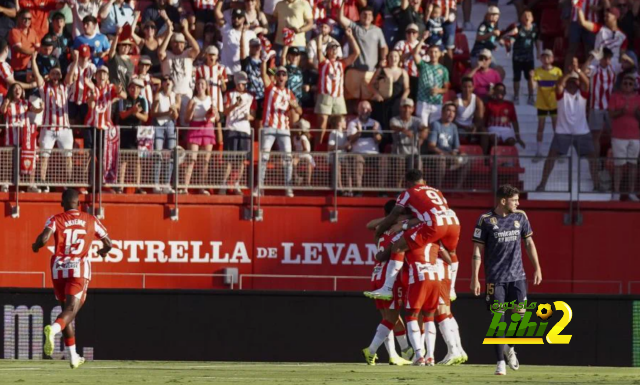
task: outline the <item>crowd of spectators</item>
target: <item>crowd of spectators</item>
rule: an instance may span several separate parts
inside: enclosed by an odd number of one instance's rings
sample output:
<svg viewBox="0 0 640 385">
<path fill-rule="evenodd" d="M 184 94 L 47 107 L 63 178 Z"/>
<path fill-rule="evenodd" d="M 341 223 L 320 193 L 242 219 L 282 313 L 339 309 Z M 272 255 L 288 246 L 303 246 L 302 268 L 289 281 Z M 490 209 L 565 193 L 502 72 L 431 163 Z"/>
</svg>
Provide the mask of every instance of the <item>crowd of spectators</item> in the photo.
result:
<svg viewBox="0 0 640 385">
<path fill-rule="evenodd" d="M 569 43 L 565 58 L 555 57 L 525 1 L 514 2 L 519 14 L 518 23 L 500 26 L 501 9 L 491 1 L 482 22 L 475 28 L 470 21 L 472 0 L 461 1 L 463 20 L 458 20 L 457 0 L 266 0 L 262 5 L 259 0 L 0 0 L 0 112 L 4 119 L 3 146 L 31 144 L 26 135 L 35 123 L 41 155 L 40 174 L 34 177 L 30 192 L 47 191 L 47 154 L 55 145 L 67 151 L 76 146 L 104 149 L 107 143 L 103 133 L 119 126 L 120 149 L 172 150 L 179 145 L 193 152 L 186 159 L 185 188 L 179 192 L 187 193 L 196 166 L 200 175 L 207 175 L 213 151 L 253 151 L 252 128 L 260 138 L 262 160 L 257 179 L 263 183 L 271 150 L 281 150 L 284 184 L 311 184 L 315 164 L 311 151 L 333 150 L 354 155 L 340 165 L 338 183 L 348 189 L 362 187 L 366 168 L 373 168 L 384 185 L 388 169 L 430 167 L 431 182 L 441 188 L 446 171 L 458 175 L 452 188 L 462 189 L 470 166 L 461 150 L 461 144 L 479 144 L 486 155 L 494 144 L 485 133 L 494 134 L 501 146 L 536 146 L 536 162 L 545 159 L 538 191 L 544 191 L 557 157 L 566 154 L 573 145 L 581 156 L 589 156 L 594 189 L 602 191 L 602 134 L 607 133 L 615 160 L 613 191 L 619 195 L 625 170 L 629 175 L 629 186 L 635 187 L 640 144 L 637 57 L 633 52 L 640 2 L 625 0 L 581 0 L 560 2 Z M 526 143 L 521 136 L 516 108 L 520 103 L 520 83 L 523 77 L 527 84 L 526 104 L 536 107 L 539 122 L 536 143 Z M 173 159 L 169 156 L 157 159 L 153 165 L 154 193 L 171 193 Z M 220 194 L 241 193 L 236 180 L 246 172 L 244 162 L 227 162 Z M 456 58 L 464 53 L 455 36 L 464 29 L 478 32 L 468 60 Z M 497 49 L 507 49 L 513 61 L 513 73 L 508 73 L 494 58 Z M 546 117 L 551 117 L 553 137 L 549 154 L 542 154 Z M 128 164 L 121 160 L 118 180 L 124 184 Z M 136 182 L 141 182 L 140 158 L 134 165 Z M 513 95 L 509 95 L 504 79 L 513 76 Z M 434 161 L 420 162 L 416 155 L 434 155 Z M 383 153 L 398 155 L 389 159 L 365 156 Z M 66 161 L 69 178 L 74 166 L 70 158 Z M 152 136 L 140 133 L 152 126 Z"/>
</svg>

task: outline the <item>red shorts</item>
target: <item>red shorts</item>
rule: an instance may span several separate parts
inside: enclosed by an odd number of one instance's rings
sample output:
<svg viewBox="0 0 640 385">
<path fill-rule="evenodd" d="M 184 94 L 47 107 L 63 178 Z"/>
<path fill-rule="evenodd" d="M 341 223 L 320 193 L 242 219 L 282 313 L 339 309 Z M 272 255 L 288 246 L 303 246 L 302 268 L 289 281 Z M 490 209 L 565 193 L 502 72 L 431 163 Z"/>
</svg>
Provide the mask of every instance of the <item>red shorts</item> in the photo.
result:
<svg viewBox="0 0 640 385">
<path fill-rule="evenodd" d="M 436 281 L 425 280 L 423 281 L 417 281 L 413 284 L 409 284 L 408 288 L 406 302 L 406 309 L 411 310 L 415 310 L 429 312 L 435 312 L 438 304 L 440 282 Z"/>
<path fill-rule="evenodd" d="M 440 226 L 434 225 L 429 225 L 426 223 L 422 223 L 404 232 L 404 238 L 410 250 L 413 250 L 421 248 L 425 246 L 429 243 L 436 243 L 446 236 L 448 225 L 445 224 Z"/>
<path fill-rule="evenodd" d="M 448 224 L 446 233 L 440 240 L 445 249 L 450 252 L 456 251 L 459 242 L 460 234 L 460 224 Z"/>
<path fill-rule="evenodd" d="M 65 302 L 67 295 L 71 295 L 81 300 L 81 304 L 85 303 L 89 281 L 89 280 L 82 278 L 62 278 L 60 279 L 54 279 L 53 281 L 54 293 L 57 300 L 61 302 Z"/>
</svg>

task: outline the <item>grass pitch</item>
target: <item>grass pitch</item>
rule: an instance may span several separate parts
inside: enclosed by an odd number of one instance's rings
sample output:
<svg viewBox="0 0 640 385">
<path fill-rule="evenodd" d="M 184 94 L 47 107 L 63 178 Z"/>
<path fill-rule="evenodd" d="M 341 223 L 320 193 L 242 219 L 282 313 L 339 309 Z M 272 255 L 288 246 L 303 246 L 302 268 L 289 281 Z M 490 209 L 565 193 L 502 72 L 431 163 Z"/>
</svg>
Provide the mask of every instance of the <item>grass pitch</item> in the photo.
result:
<svg viewBox="0 0 640 385">
<path fill-rule="evenodd" d="M 507 376 L 493 376 L 494 366 L 482 365 L 465 365 L 454 367 L 394 367 L 382 364 L 372 367 L 360 364 L 268 363 L 180 362 L 96 361 L 87 363 L 77 370 L 71 370 L 67 362 L 46 360 L 42 361 L 0 361 L 0 384 L 88 384 L 241 384 L 260 385 L 283 384 L 290 385 L 337 384 L 376 384 L 476 384 L 499 383 L 540 384 L 640 384 L 640 368 L 533 366 L 523 366 L 516 372 L 509 370 Z"/>
</svg>

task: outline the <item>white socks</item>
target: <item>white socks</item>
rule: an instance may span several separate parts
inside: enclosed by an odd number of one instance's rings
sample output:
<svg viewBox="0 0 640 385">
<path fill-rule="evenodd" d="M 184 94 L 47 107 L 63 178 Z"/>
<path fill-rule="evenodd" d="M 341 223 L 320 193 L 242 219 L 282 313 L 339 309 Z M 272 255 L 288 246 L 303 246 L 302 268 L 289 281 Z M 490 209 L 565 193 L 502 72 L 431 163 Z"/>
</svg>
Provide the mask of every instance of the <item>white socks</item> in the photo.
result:
<svg viewBox="0 0 640 385">
<path fill-rule="evenodd" d="M 403 266 L 403 262 L 391 260 L 387 261 L 387 267 L 385 280 L 384 287 L 390 291 L 392 290 L 397 276 Z"/>
<path fill-rule="evenodd" d="M 394 334 L 392 330 L 391 330 L 389 334 L 387 336 L 384 341 L 385 346 L 388 352 L 390 358 L 394 358 L 399 356 L 398 355 L 395 346 Z"/>
<path fill-rule="evenodd" d="M 383 342 L 388 339 L 389 335 L 392 331 L 386 326 L 381 323 L 378 327 L 375 335 L 369 347 L 370 354 L 375 354 L 380 346 L 381 346 Z M 395 349 L 395 343 L 394 345 L 394 351 Z"/>
<path fill-rule="evenodd" d="M 460 353 L 464 352 L 463 347 L 462 349 L 461 341 L 458 324 L 454 317 L 449 318 L 455 340 L 455 344 L 457 348 Z"/>
<path fill-rule="evenodd" d="M 61 332 L 62 330 L 60 324 L 56 322 L 55 322 L 51 325 L 52 329 L 52 332 L 54 336 Z"/>
<path fill-rule="evenodd" d="M 395 337 L 397 340 L 400 346 L 401 351 L 405 351 L 409 348 L 409 344 L 407 338 L 406 332 L 405 330 L 405 334 L 399 335 L 395 335 Z"/>
<path fill-rule="evenodd" d="M 415 356 L 414 361 L 424 357 L 424 342 L 423 344 L 420 328 L 416 319 L 411 321 L 407 322 L 406 326 L 409 339 L 414 348 Z"/>
<path fill-rule="evenodd" d="M 451 322 L 451 319 L 447 318 L 439 323 L 439 328 L 442 335 L 447 345 L 448 351 L 448 355 L 452 355 L 456 356 L 460 354 L 456 346 L 456 341 Z"/>
<path fill-rule="evenodd" d="M 450 270 L 451 284 L 451 292 L 455 292 L 455 285 L 459 262 L 453 262 L 450 266 Z"/>
<path fill-rule="evenodd" d="M 66 346 L 67 352 L 68 353 L 67 355 L 70 361 L 71 360 L 75 359 L 79 356 L 78 355 L 76 351 L 76 345 Z"/>
<path fill-rule="evenodd" d="M 434 358 L 435 347 L 436 339 L 436 329 L 434 321 L 429 321 L 425 323 L 425 329 L 426 343 L 427 351 L 426 358 Z"/>
</svg>

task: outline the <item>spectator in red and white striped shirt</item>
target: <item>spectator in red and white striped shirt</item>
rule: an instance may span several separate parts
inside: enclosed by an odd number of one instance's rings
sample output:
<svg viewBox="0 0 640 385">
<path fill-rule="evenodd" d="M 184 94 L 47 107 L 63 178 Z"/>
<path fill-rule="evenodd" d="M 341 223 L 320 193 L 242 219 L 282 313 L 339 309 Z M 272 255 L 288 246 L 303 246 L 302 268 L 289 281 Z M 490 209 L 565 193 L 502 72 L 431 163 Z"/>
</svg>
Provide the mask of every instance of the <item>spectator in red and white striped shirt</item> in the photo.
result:
<svg viewBox="0 0 640 385">
<path fill-rule="evenodd" d="M 612 63 L 613 52 L 609 48 L 605 48 L 600 52 L 592 52 L 582 67 L 582 70 L 590 80 L 590 89 L 588 105 L 589 111 L 589 128 L 591 132 L 596 154 L 600 153 L 600 138 L 604 129 L 611 131 L 611 123 L 608 111 L 609 104 L 609 100 L 614 89 L 616 74 L 620 68 L 616 68 Z M 600 59 L 595 61 L 592 59 Z"/>
<path fill-rule="evenodd" d="M 17 83 L 24 89 L 30 89 L 35 88 L 36 84 L 35 82 L 29 83 L 25 83 L 15 80 L 13 68 L 11 66 L 7 61 L 7 57 L 9 53 L 9 46 L 7 40 L 0 40 L 0 104 L 4 96 L 7 92 L 7 90 L 12 84 Z"/>
<path fill-rule="evenodd" d="M 107 66 L 101 66 L 96 73 L 96 85 L 90 82 L 86 83 L 87 93 L 88 114 L 85 120 L 85 125 L 100 130 L 107 130 L 113 126 L 112 116 L 112 106 L 113 102 L 121 98 L 127 98 L 126 93 L 109 82 L 109 72 Z M 99 143 L 96 147 L 100 147 Z"/>
<path fill-rule="evenodd" d="M 65 81 L 70 85 L 69 108 L 69 117 L 73 124 L 82 124 L 88 112 L 87 105 L 87 100 L 86 83 L 91 81 L 96 72 L 96 67 L 91 60 L 91 51 L 89 45 L 81 45 L 77 51 L 73 51 L 73 61 L 68 68 Z"/>
<path fill-rule="evenodd" d="M 346 67 L 354 63 L 360 54 L 360 49 L 355 39 L 351 29 L 346 29 L 346 34 L 349 44 L 350 55 L 344 59 L 338 59 L 337 54 L 338 45 L 334 43 L 330 43 L 327 48 L 326 57 L 322 51 L 321 34 L 317 38 L 317 54 L 319 63 L 318 96 L 314 112 L 318 115 L 318 124 L 322 131 L 320 137 L 320 143 L 324 139 L 328 117 L 334 115 L 346 115 L 347 111 L 344 95 L 344 76 Z"/>
<path fill-rule="evenodd" d="M 217 47 L 212 45 L 205 49 L 205 63 L 196 68 L 196 82 L 203 77 L 207 83 L 209 94 L 212 104 L 218 111 L 222 111 L 224 107 L 222 94 L 227 90 L 227 72 L 226 67 L 218 63 L 218 57 L 219 51 Z"/>
<path fill-rule="evenodd" d="M 44 112 L 43 123 L 40 136 L 40 148 L 45 151 L 41 152 L 42 161 L 41 166 L 40 183 L 44 185 L 42 192 L 49 192 L 49 186 L 46 185 L 46 177 L 48 165 L 48 159 L 50 155 L 50 151 L 56 144 L 66 150 L 70 150 L 65 153 L 66 158 L 66 168 L 68 182 L 72 179 L 73 164 L 72 160 L 73 134 L 69 124 L 68 109 L 68 83 L 62 81 L 62 73 L 59 67 L 54 67 L 49 74 L 49 79 L 46 83 L 42 77 L 35 62 L 37 55 L 32 55 L 32 71 L 37 83 L 41 98 L 44 104 Z"/>
<path fill-rule="evenodd" d="M 596 22 L 591 22 L 585 19 L 584 14 L 580 9 L 579 14 L 579 19 L 582 26 L 586 29 L 596 34 L 595 38 L 594 49 L 599 50 L 606 48 L 610 49 L 613 54 L 612 62 L 615 65 L 619 64 L 623 52 L 627 50 L 628 41 L 626 35 L 622 32 L 618 26 L 618 20 L 620 16 L 620 10 L 616 7 L 611 7 L 605 12 L 604 25 Z"/>
<path fill-rule="evenodd" d="M 394 50 L 399 51 L 401 55 L 401 59 L 404 67 L 410 77 L 410 92 L 409 99 L 416 100 L 419 78 L 419 72 L 418 67 L 414 59 L 413 51 L 419 43 L 418 35 L 419 29 L 415 22 L 406 27 L 405 33 L 406 35 L 406 40 L 401 40 L 396 43 Z"/>
<path fill-rule="evenodd" d="M 285 67 L 281 66 L 277 68 L 274 81 L 267 72 L 267 62 L 263 60 L 261 70 L 262 76 L 265 87 L 265 94 L 263 112 L 263 122 L 264 126 L 262 130 L 263 139 L 262 142 L 262 159 L 259 172 L 259 182 L 258 189 L 254 191 L 254 195 L 261 194 L 260 188 L 263 186 L 266 173 L 266 169 L 269 158 L 269 152 L 277 140 L 279 150 L 285 153 L 283 164 L 284 169 L 285 183 L 287 187 L 286 194 L 289 197 L 293 197 L 293 192 L 290 187 L 292 180 L 292 164 L 289 116 L 290 110 L 301 116 L 303 110 L 298 104 L 295 96 L 290 89 L 286 88 L 288 77 L 288 73 Z"/>
<path fill-rule="evenodd" d="M 577 2 L 572 0 L 573 4 L 571 11 L 571 22 L 569 28 L 569 45 L 567 55 L 565 59 L 565 68 L 570 66 L 580 43 L 582 43 L 587 53 L 594 48 L 595 40 L 595 34 L 581 25 L 579 17 L 579 11 L 583 12 L 586 20 L 592 22 L 598 22 L 598 13 L 600 9 L 600 4 L 601 0 L 577 0 Z"/>
</svg>

